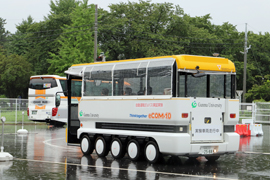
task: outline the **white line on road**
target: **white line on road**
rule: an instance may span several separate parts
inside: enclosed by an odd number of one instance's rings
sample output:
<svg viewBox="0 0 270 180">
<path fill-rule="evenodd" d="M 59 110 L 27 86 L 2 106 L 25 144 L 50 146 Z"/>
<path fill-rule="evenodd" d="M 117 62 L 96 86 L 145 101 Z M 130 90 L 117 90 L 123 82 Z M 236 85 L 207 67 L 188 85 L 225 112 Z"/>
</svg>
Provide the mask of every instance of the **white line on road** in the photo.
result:
<svg viewBox="0 0 270 180">
<path fill-rule="evenodd" d="M 166 175 L 183 176 L 183 177 L 200 178 L 215 179 L 232 180 L 237 180 L 235 179 L 229 178 L 225 178 L 214 176 L 210 176 L 192 175 L 188 174 L 174 173 L 167 172 L 155 171 L 139 170 L 135 169 L 117 168 L 111 167 L 100 166 L 90 165 L 76 164 L 72 163 L 56 162 L 47 161 L 35 160 L 28 159 L 14 158 L 14 160 L 27 161 L 32 162 L 47 163 L 54 164 L 67 165 L 82 166 L 95 168 L 108 169 L 115 170 L 130 171 L 137 172 L 150 173 Z"/>
</svg>

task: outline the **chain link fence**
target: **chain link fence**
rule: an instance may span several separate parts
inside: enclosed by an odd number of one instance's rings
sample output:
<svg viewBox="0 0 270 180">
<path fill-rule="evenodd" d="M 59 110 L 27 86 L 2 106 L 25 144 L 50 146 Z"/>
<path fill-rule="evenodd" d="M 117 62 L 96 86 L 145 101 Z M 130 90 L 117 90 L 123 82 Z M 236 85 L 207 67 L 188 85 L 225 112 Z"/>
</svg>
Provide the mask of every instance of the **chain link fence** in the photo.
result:
<svg viewBox="0 0 270 180">
<path fill-rule="evenodd" d="M 17 98 L 19 99 L 11 98 L 0 98 L 0 117 L 6 117 L 6 122 L 4 123 L 16 123 L 14 124 L 21 123 L 23 118 L 24 122 L 30 122 L 28 119 L 27 113 L 28 103 L 28 99 L 23 99 Z"/>
</svg>

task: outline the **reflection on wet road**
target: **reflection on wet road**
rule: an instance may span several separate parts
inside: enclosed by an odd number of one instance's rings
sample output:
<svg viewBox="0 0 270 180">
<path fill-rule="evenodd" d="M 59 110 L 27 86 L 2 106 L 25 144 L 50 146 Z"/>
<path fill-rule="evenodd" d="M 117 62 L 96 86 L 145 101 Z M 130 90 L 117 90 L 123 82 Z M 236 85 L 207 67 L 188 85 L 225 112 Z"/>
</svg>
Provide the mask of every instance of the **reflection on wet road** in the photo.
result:
<svg viewBox="0 0 270 180">
<path fill-rule="evenodd" d="M 263 125 L 264 136 L 258 137 L 242 137 L 239 146 L 239 151 L 235 154 L 221 156 L 215 163 L 209 163 L 204 157 L 200 157 L 196 160 L 192 160 L 185 157 L 166 156 L 157 164 L 152 165 L 143 160 L 136 162 L 132 162 L 126 157 L 120 160 L 114 160 L 110 155 L 105 158 L 100 158 L 94 153 L 90 156 L 83 156 L 79 147 L 67 146 L 65 140 L 65 128 L 51 128 L 40 126 L 25 126 L 30 133 L 26 135 L 16 135 L 16 127 L 12 126 L 5 126 L 4 146 L 4 150 L 14 156 L 14 160 L 7 162 L 0 162 L 0 179 L 80 179 L 127 179 L 131 180 L 144 179 L 154 180 L 171 179 L 260 179 L 270 179 L 270 140 L 269 136 L 270 126 Z"/>
</svg>

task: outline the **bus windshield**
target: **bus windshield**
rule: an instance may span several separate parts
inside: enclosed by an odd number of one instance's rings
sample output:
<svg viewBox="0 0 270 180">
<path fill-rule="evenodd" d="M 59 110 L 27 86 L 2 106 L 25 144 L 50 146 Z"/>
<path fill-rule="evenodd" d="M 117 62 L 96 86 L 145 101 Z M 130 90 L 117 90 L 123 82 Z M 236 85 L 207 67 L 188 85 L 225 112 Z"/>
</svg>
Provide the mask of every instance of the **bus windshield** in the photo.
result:
<svg viewBox="0 0 270 180">
<path fill-rule="evenodd" d="M 234 93 L 235 83 L 235 75 L 233 74 L 219 74 L 215 73 L 207 74 L 204 76 L 198 77 L 192 76 L 194 75 L 190 73 L 180 72 L 179 75 L 179 97 L 202 97 L 223 98 L 233 98 L 235 97 Z"/>
<path fill-rule="evenodd" d="M 55 79 L 53 78 L 36 78 L 34 79 L 30 79 L 29 86 L 30 89 L 37 89 L 39 90 L 52 88 L 57 87 L 57 84 Z"/>
</svg>

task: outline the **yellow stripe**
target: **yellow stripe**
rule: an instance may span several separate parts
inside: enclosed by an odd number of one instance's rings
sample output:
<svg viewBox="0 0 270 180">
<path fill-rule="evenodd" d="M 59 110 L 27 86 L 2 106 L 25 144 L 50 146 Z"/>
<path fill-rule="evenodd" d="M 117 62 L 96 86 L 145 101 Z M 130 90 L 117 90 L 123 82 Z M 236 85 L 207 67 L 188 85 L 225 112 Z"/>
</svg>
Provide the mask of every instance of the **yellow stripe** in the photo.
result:
<svg viewBox="0 0 270 180">
<path fill-rule="evenodd" d="M 45 109 L 46 107 L 46 105 L 40 107 L 36 105 L 35 104 L 35 109 Z"/>
<path fill-rule="evenodd" d="M 237 101 L 238 102 L 240 100 L 236 99 L 234 100 L 228 100 L 231 101 Z"/>
<path fill-rule="evenodd" d="M 71 99 L 77 99 L 79 102 L 81 99 L 81 97 L 71 97 Z M 69 97 L 63 96 L 61 96 L 61 99 L 67 99 Z"/>
<path fill-rule="evenodd" d="M 35 94 L 37 95 L 38 94 L 46 94 L 46 90 L 45 89 L 43 90 L 35 90 Z"/>
</svg>

